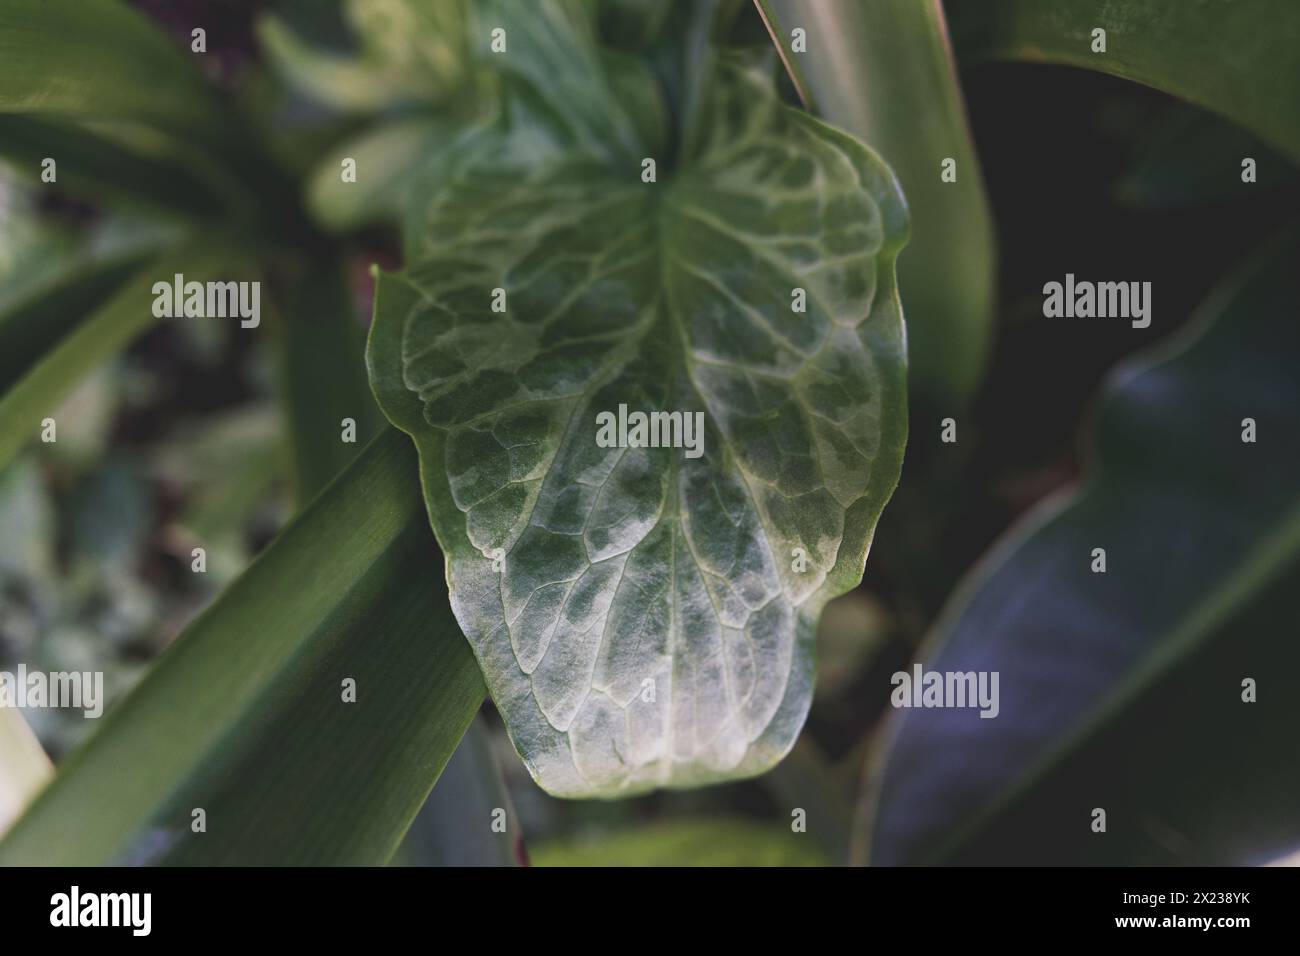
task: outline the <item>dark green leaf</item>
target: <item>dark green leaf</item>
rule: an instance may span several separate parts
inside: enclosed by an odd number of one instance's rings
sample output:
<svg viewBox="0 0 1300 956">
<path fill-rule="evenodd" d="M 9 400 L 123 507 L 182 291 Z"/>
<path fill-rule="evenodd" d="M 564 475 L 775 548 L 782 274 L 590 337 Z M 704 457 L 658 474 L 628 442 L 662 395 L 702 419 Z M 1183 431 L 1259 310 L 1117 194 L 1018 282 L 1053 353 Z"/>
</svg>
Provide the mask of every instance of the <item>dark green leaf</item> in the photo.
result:
<svg viewBox="0 0 1300 956">
<path fill-rule="evenodd" d="M 636 49 L 643 50 L 652 46 L 658 39 L 673 11 L 673 0 L 607 0 L 597 6 L 601 37 L 604 42 L 617 48 Z"/>
<path fill-rule="evenodd" d="M 410 828 L 393 862 L 410 866 L 516 866 L 523 861 L 523 834 L 491 746 L 491 735 L 480 717 L 472 723 Z"/>
<path fill-rule="evenodd" d="M 81 127 L 25 116 L 0 114 L 0 154 L 26 177 L 40 184 L 44 158 L 56 159 L 57 186 L 96 203 L 119 199 L 152 212 L 190 216 L 215 216 L 222 207 L 204 183 L 173 157 L 164 158 L 130 150 L 109 139 Z"/>
<path fill-rule="evenodd" d="M 928 671 L 999 672 L 999 714 L 984 720 L 975 708 L 904 709 L 880 784 L 872 857 L 885 864 L 923 861 L 1077 864 L 1252 864 L 1273 858 L 1300 840 L 1300 763 L 1291 758 L 1300 705 L 1292 677 L 1300 668 L 1300 605 L 1295 586 L 1300 569 L 1300 330 L 1294 318 L 1300 287 L 1296 243 L 1291 240 L 1223 289 L 1204 307 L 1209 331 L 1153 361 L 1131 365 L 1115 376 L 1098 411 L 1095 465 L 1080 494 L 1042 509 L 998 545 L 959 593 L 922 658 Z M 1243 680 L 1258 683 L 1258 702 L 1243 702 Z M 1106 811 L 1106 833 L 1092 832 L 1094 808 Z M 1257 442 L 1242 441 L 1245 418 L 1256 421 Z M 1104 549 L 1105 572 L 1096 573 L 1097 549 Z"/>
<path fill-rule="evenodd" d="M 0 8 L 0 112 L 34 113 L 87 120 L 129 120 L 218 146 L 231 132 L 223 105 L 190 56 L 128 5 L 116 0 L 7 0 Z"/>
<path fill-rule="evenodd" d="M 282 319 L 283 394 L 293 448 L 295 485 L 298 501 L 307 502 L 381 429 L 382 421 L 366 382 L 364 355 L 364 334 L 355 314 L 351 294 L 339 265 L 322 259 L 293 280 Z M 355 442 L 344 442 L 345 418 L 353 421 Z"/>
<path fill-rule="evenodd" d="M 990 0 L 984 3 L 950 2 L 945 6 L 951 19 L 954 47 L 963 59 L 993 58 L 1059 63 L 1101 71 L 1140 82 L 1207 108 L 1251 130 L 1296 162 L 1300 162 L 1300 4 L 1273 0 L 1204 0 L 1193 5 L 1181 0 Z M 1092 53 L 1093 29 L 1106 30 L 1106 53 Z M 1240 170 L 1228 169 L 1224 175 L 1238 175 Z"/>
<path fill-rule="evenodd" d="M 1139 207 L 1166 209 L 1212 202 L 1249 200 L 1294 180 L 1295 168 L 1243 129 L 1201 109 L 1179 103 L 1150 128 L 1141 133 L 1133 163 L 1116 188 L 1119 200 Z M 1242 160 L 1248 156 L 1256 161 L 1256 181 L 1242 181 Z"/>
</svg>

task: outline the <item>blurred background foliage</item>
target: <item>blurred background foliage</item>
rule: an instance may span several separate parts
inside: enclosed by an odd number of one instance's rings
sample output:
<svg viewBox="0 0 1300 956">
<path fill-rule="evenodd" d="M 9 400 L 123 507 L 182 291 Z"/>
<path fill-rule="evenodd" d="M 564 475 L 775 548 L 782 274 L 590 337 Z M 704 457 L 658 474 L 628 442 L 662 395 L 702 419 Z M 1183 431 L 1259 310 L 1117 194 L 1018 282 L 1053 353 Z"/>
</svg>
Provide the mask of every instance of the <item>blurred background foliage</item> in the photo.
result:
<svg viewBox="0 0 1300 956">
<path fill-rule="evenodd" d="M 530 782 L 487 703 L 393 858 L 395 864 L 808 864 L 847 862 L 860 782 L 885 737 L 890 674 L 911 662 L 963 575 L 1022 514 L 1076 485 L 1082 473 L 1080 444 L 1105 375 L 1121 360 L 1174 336 L 1220 277 L 1300 213 L 1300 180 L 1279 139 L 1143 85 L 1070 67 L 986 61 L 1016 46 L 990 33 L 963 2 L 954 69 L 936 4 L 885 3 L 877 23 L 845 25 L 842 43 L 864 29 L 881 56 L 856 65 L 849 55 L 805 78 L 824 114 L 881 147 L 907 184 L 917 157 L 954 149 L 972 159 L 960 232 L 917 236 L 909 264 L 917 303 L 903 286 L 918 374 L 904 480 L 882 519 L 862 587 L 829 606 L 820 625 L 817 698 L 799 746 L 775 771 L 755 781 L 613 802 L 556 801 Z M 78 384 L 57 408 L 58 444 L 30 444 L 0 471 L 0 669 L 103 670 L 110 704 L 129 692 L 152 662 L 350 458 L 331 425 L 314 439 L 304 423 L 334 382 L 347 379 L 365 441 L 378 427 L 363 386 L 359 346 L 371 309 L 370 264 L 401 265 L 396 222 L 409 172 L 489 95 L 491 83 L 458 43 L 460 3 L 413 4 L 397 0 L 133 0 L 132 6 L 187 56 L 192 26 L 206 27 L 208 54 L 194 59 L 241 115 L 290 207 L 262 256 L 278 302 L 264 337 L 239 334 L 234 323 L 177 321 L 155 325 Z M 41 185 L 14 115 L 0 115 L 0 316 L 80 275 L 92 296 L 108 296 L 149 255 L 177 244 L 178 215 L 109 199 L 121 167 Z M 1152 281 L 1157 320 L 1141 331 L 1118 321 L 1043 321 L 1041 284 L 1069 272 L 1082 276 Z M 24 714 L 57 765 L 94 729 L 93 723 L 53 709 Z M 731 2 L 725 43 L 769 44 L 758 9 Z M 655 5 L 613 0 L 601 12 L 623 34 Z M 941 300 L 960 287 L 973 289 L 950 336 Z M 922 90 L 943 98 L 940 123 L 908 131 L 927 104 Z M 342 186 L 336 173 L 345 155 L 371 171 L 357 186 Z M 95 134 L 136 151 L 147 139 L 104 123 Z M 498 838 L 482 822 L 499 806 L 519 825 Z M 1258 159 L 1259 183 L 1245 187 L 1238 174 L 1242 155 Z M 958 418 L 959 444 L 939 444 L 939 418 Z M 195 541 L 207 547 L 207 575 L 188 571 Z M 900 22 L 920 39 L 907 49 L 886 31 Z M 149 140 L 148 153 L 170 169 L 177 154 Z M 1013 3 L 992 3 L 990 19 L 1011 25 Z M 807 836 L 791 833 L 792 807 L 807 811 Z M 203 173 L 204 187 L 230 208 L 225 185 Z M 773 3 L 769 16 L 796 17 L 798 4 Z M 943 204 L 914 193 L 942 222 Z M 883 101 L 896 107 L 893 117 L 866 108 Z M 336 321 L 295 321 L 333 311 Z M 853 94 L 831 103 L 837 82 Z"/>
</svg>

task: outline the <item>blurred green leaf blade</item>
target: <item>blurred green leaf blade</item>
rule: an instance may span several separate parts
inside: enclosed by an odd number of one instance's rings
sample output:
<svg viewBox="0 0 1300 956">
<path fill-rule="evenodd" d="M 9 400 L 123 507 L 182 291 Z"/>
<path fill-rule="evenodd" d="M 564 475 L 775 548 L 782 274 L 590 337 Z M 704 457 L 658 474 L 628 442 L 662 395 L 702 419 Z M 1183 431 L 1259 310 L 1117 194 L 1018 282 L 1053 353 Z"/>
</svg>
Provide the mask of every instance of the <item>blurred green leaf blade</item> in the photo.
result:
<svg viewBox="0 0 1300 956">
<path fill-rule="evenodd" d="M 58 187 L 97 204 L 116 199 L 155 214 L 186 217 L 215 217 L 222 208 L 205 183 L 172 157 L 162 157 L 133 151 L 84 127 L 29 116 L 0 113 L 0 153 L 16 170 L 40 184 L 44 159 L 54 159 Z"/>
<path fill-rule="evenodd" d="M 1273 191 L 1290 181 L 1295 172 L 1289 163 L 1245 129 L 1197 107 L 1184 103 L 1176 104 L 1140 135 L 1131 165 L 1116 185 L 1117 198 L 1130 205 L 1153 209 L 1173 209 L 1218 202 L 1243 202 Z M 1242 180 L 1243 162 L 1247 157 L 1255 161 L 1255 181 L 1247 182 Z"/>
<path fill-rule="evenodd" d="M 1192 5 L 1180 0 L 1128 0 L 1124 4 L 1104 0 L 990 0 L 986 3 L 947 2 L 954 45 L 961 59 L 1004 59 L 1063 64 L 1109 73 L 1151 86 L 1206 108 L 1249 129 L 1294 161 L 1300 164 L 1300 4 L 1258 0 L 1208 0 Z M 1105 30 L 1106 52 L 1093 52 L 1093 30 Z M 1224 175 L 1239 175 L 1239 167 L 1224 170 Z"/>
<path fill-rule="evenodd" d="M 158 281 L 170 282 L 175 274 L 184 274 L 188 283 L 231 279 L 230 269 L 242 269 L 242 255 L 219 242 L 204 240 L 188 244 L 145 267 L 53 344 L 48 333 L 49 326 L 68 327 L 67 313 L 52 311 L 52 306 L 61 308 L 67 298 L 82 301 L 83 283 L 62 287 L 51 293 L 52 298 L 15 311 L 0 326 L 0 336 L 22 341 L 29 362 L 20 376 L 0 395 L 0 467 L 4 466 L 26 443 L 35 439 L 42 429 L 42 421 L 54 412 L 59 402 L 92 370 L 113 356 L 155 321 L 153 285 Z M 97 281 L 91 275 L 84 282 Z"/>
<path fill-rule="evenodd" d="M 0 396 L 4 393 L 63 338 L 76 328 L 77 324 L 120 289 L 129 278 L 138 274 L 146 258 L 139 254 L 93 264 L 50 283 L 27 295 L 0 314 Z"/>
<path fill-rule="evenodd" d="M 296 34 L 289 24 L 271 15 L 260 18 L 256 29 L 271 63 L 289 82 L 314 99 L 343 111 L 372 112 L 414 103 L 446 110 L 470 111 L 476 104 L 481 77 L 473 55 L 476 44 L 486 45 L 489 26 L 476 22 L 474 5 L 467 0 L 440 0 L 436 4 L 417 0 L 344 0 L 341 10 L 359 49 L 346 51 L 319 48 Z"/>
<path fill-rule="evenodd" d="M 382 221 L 399 221 L 406 208 L 415 174 L 427 163 L 430 156 L 456 132 L 448 123 L 425 116 L 386 123 L 339 144 L 316 168 L 307 183 L 306 206 L 328 231 L 343 232 Z M 343 180 L 342 173 L 345 159 L 355 162 L 356 180 Z"/>
<path fill-rule="evenodd" d="M 199 137 L 210 145 L 220 144 L 230 131 L 224 105 L 187 53 L 127 4 L 113 0 L 10 0 L 0 7 L 0 112 L 30 113 L 88 120 L 130 120 L 187 137 Z"/>
<path fill-rule="evenodd" d="M 114 863 L 219 864 L 381 864 L 388 860 L 479 707 L 484 693 L 481 678 L 450 611 L 429 582 L 439 564 L 421 505 L 415 459 L 405 438 L 388 429 L 333 483 L 167 651 L 133 693 L 107 712 L 96 734 L 61 766 L 59 774 L 0 844 L 0 865 L 90 865 Z M 192 830 L 194 808 L 205 809 L 207 832 Z M 343 680 L 356 680 L 356 702 L 343 701 Z"/>
</svg>

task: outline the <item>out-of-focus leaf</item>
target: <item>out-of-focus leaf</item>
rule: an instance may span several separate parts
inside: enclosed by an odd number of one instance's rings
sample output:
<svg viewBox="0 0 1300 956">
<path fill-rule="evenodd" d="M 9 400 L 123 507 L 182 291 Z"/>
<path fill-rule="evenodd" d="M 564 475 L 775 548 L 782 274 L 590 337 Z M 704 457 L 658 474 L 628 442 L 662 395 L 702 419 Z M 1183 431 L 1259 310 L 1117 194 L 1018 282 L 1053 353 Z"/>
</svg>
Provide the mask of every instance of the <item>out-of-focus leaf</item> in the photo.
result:
<svg viewBox="0 0 1300 956">
<path fill-rule="evenodd" d="M 307 503 L 380 430 L 383 421 L 367 383 L 364 353 L 365 336 L 353 308 L 352 296 L 337 262 L 319 261 L 295 279 L 282 315 L 283 394 L 289 426 L 287 432 L 292 444 L 297 501 Z M 344 442 L 345 418 L 353 421 L 355 442 Z"/>
<path fill-rule="evenodd" d="M 149 533 L 152 503 L 139 470 L 123 455 L 114 455 L 79 482 L 72 494 L 67 510 L 68 545 L 78 562 L 108 570 L 130 567 Z"/>
<path fill-rule="evenodd" d="M 29 576 L 43 582 L 54 578 L 57 573 L 55 558 L 56 530 L 53 505 L 43 484 L 39 467 L 33 459 L 29 457 L 15 462 L 12 467 L 0 470 L 0 580 L 7 576 Z M 8 608 L 0 604 L 0 621 Z"/>
<path fill-rule="evenodd" d="M 1125 203 L 1148 208 L 1175 208 L 1216 201 L 1245 200 L 1275 188 L 1296 174 L 1293 166 L 1245 130 L 1199 108 L 1180 103 L 1141 137 L 1133 164 L 1117 186 L 1117 197 Z M 1248 156 L 1256 161 L 1256 182 L 1242 182 L 1242 160 Z"/>
<path fill-rule="evenodd" d="M 243 521 L 265 495 L 283 469 L 283 445 L 278 418 L 257 408 L 240 411 L 209 426 L 197 442 L 189 443 L 170 452 L 165 463 L 173 479 L 198 486 L 177 523 L 204 543 L 240 534 Z"/>
<path fill-rule="evenodd" d="M 603 41 L 615 47 L 643 49 L 652 45 L 659 37 L 674 7 L 674 0 L 607 0 L 597 5 L 601 36 Z"/>
<path fill-rule="evenodd" d="M 437 3 L 428 3 L 423 0 L 344 0 L 345 13 L 362 43 L 363 53 L 370 61 L 394 75 L 400 85 L 414 95 L 431 99 L 472 98 L 479 71 L 473 57 L 475 47 L 488 47 L 488 31 L 497 24 L 475 23 L 475 4 L 469 0 L 441 0 Z"/>
<path fill-rule="evenodd" d="M 22 184 L 8 163 L 0 162 L 0 325 L 8 322 L 8 314 L 32 303 L 63 284 L 72 284 L 82 273 L 91 273 L 129 261 L 143 262 L 148 254 L 157 254 L 184 241 L 185 234 L 182 222 L 107 213 L 88 226 L 75 225 L 57 216 L 42 215 L 39 187 Z M 0 367 L 10 367 L 13 354 L 0 347 Z M 62 328 L 53 312 L 47 312 L 40 323 Z M 16 346 L 12 338 L 3 344 L 10 349 Z M 23 337 L 31 334 L 34 329 L 24 328 Z"/>
<path fill-rule="evenodd" d="M 911 241 L 898 260 L 899 289 L 908 321 L 910 388 L 930 404 L 948 407 L 969 398 L 979 383 L 991 338 L 996 262 L 994 228 L 948 42 L 942 6 L 935 0 L 757 0 L 795 82 L 809 99 L 811 111 L 861 139 L 884 157 L 901 181 L 912 224 Z M 791 50 L 791 31 L 799 27 L 806 32 L 806 53 Z M 955 183 L 941 180 L 943 161 L 955 160 Z"/>
<path fill-rule="evenodd" d="M 812 697 L 814 628 L 823 603 L 859 583 L 874 525 L 897 481 L 906 431 L 903 340 L 892 264 L 907 232 L 906 211 L 889 168 L 857 141 L 776 100 L 768 71 L 727 62 L 704 93 L 700 142 L 653 186 L 640 181 L 640 150 L 610 137 L 635 130 L 606 98 L 594 116 L 580 112 L 601 84 L 597 75 L 557 128 L 549 98 L 540 116 L 518 98 L 502 126 L 485 129 L 432 170 L 428 199 L 414 205 L 407 233 L 408 273 L 382 277 L 370 343 L 371 380 L 388 418 L 413 436 L 420 451 L 427 505 L 446 555 L 452 602 L 519 753 L 540 784 L 554 794 L 617 796 L 665 785 L 686 786 L 760 773 L 779 761 L 798 736 Z M 696 449 L 600 447 L 596 440 L 601 412 L 616 415 L 623 410 L 679 412 L 702 434 Z M 547 32 L 536 48 L 512 32 L 515 78 L 533 77 L 586 34 L 576 26 L 567 41 Z M 597 60 L 574 53 L 572 69 L 599 69 Z M 504 289 L 507 309 L 493 311 L 494 288 Z M 583 86 L 571 75 L 556 90 Z"/>
<path fill-rule="evenodd" d="M 818 659 L 818 702 L 831 701 L 848 694 L 856 682 L 861 679 L 872 662 L 887 645 L 893 621 L 888 611 L 866 591 L 857 589 L 829 603 L 823 612 L 817 635 Z"/>
<path fill-rule="evenodd" d="M 42 420 L 51 415 L 62 398 L 71 392 L 88 372 L 126 346 L 134 337 L 156 320 L 153 314 L 154 295 L 151 288 L 156 281 L 170 281 L 174 274 L 183 273 L 187 281 L 230 280 L 237 278 L 230 270 L 241 268 L 239 252 L 225 249 L 220 242 L 193 244 L 152 263 L 120 287 L 116 293 L 43 353 L 34 364 L 29 357 L 27 370 L 0 395 L 0 467 L 7 463 L 19 449 L 39 436 Z M 39 342 L 42 333 L 36 332 L 24 337 L 25 343 Z M 26 325 L 33 321 L 33 312 L 24 312 Z"/>
<path fill-rule="evenodd" d="M 959 0 L 945 5 L 951 21 L 954 46 L 962 60 L 989 58 L 1066 64 L 1100 71 L 1140 82 L 1203 106 L 1252 131 L 1296 162 L 1300 162 L 1300 4 L 1273 0 L 1205 0 L 1192 4 L 1182 0 L 995 0 L 975 4 Z M 1093 29 L 1106 30 L 1106 53 L 1092 53 Z M 1225 175 L 1239 175 L 1239 168 L 1224 170 Z"/>
<path fill-rule="evenodd" d="M 853 819 L 853 810 L 848 788 L 838 779 L 810 734 L 805 733 L 782 762 L 763 778 L 763 783 L 777 805 L 781 816 L 795 821 L 797 813 L 802 828 L 799 835 L 808 835 L 817 843 L 826 861 L 839 865 L 847 863 Z"/>
<path fill-rule="evenodd" d="M 110 360 L 87 373 L 48 413 L 58 424 L 57 443 L 38 445 L 47 460 L 56 460 L 77 471 L 89 466 L 101 458 L 110 444 L 112 427 L 122 396 L 120 369 Z"/>
<path fill-rule="evenodd" d="M 137 689 L 106 713 L 96 734 L 61 765 L 59 774 L 0 843 L 0 864 L 89 865 L 111 863 L 242 864 L 375 864 L 387 861 L 481 704 L 484 688 L 472 656 L 433 580 L 440 563 L 423 514 L 415 457 L 404 438 L 389 429 L 374 442 L 161 657 Z M 356 680 L 356 702 L 343 702 L 343 681 Z M 206 813 L 206 833 L 191 829 L 196 807 Z"/>
<path fill-rule="evenodd" d="M 6 313 L 29 298 L 67 278 L 75 271 L 83 241 L 78 231 L 65 224 L 40 216 L 34 190 L 20 183 L 19 178 L 7 163 L 0 162 L 0 313 Z"/>
<path fill-rule="evenodd" d="M 11 707 L 0 707 L 0 836 L 4 833 L 15 818 L 53 774 L 51 763 L 23 718 L 21 711 Z"/>
<path fill-rule="evenodd" d="M 406 207 L 414 171 L 426 164 L 434 150 L 450 139 L 452 131 L 447 123 L 431 117 L 417 117 L 383 125 L 335 147 L 316 168 L 307 186 L 307 205 L 317 220 L 329 230 L 342 232 L 378 221 L 397 221 Z M 343 159 L 353 159 L 356 165 L 356 180 L 348 183 L 342 179 Z"/>
<path fill-rule="evenodd" d="M 474 106 L 479 79 L 472 55 L 474 46 L 488 43 L 489 24 L 480 25 L 481 38 L 475 36 L 473 5 L 466 0 L 345 0 L 344 12 L 361 48 L 354 54 L 319 48 L 295 34 L 289 25 L 272 16 L 262 17 L 256 29 L 270 61 L 294 86 L 313 97 L 339 109 L 361 112 L 377 111 L 409 100 L 461 111 Z"/>
<path fill-rule="evenodd" d="M 390 78 L 353 56 L 318 49 L 301 39 L 286 25 L 274 17 L 260 19 L 257 26 L 258 36 L 264 51 L 271 62 L 288 81 L 302 91 L 340 109 L 362 112 L 380 109 L 396 96 L 397 92 Z"/>
<path fill-rule="evenodd" d="M 129 277 L 138 273 L 145 260 L 143 255 L 131 255 L 126 258 L 90 265 L 82 272 L 60 280 L 32 293 L 0 314 L 0 395 L 4 394 L 12 385 L 82 321 L 123 285 Z"/>
<path fill-rule="evenodd" d="M 523 835 L 491 747 L 489 732 L 481 717 L 472 723 L 411 827 L 393 862 L 411 866 L 516 866 L 524 860 Z"/>
<path fill-rule="evenodd" d="M 139 122 L 187 138 L 201 139 L 206 145 L 223 151 L 233 133 L 223 102 L 186 53 L 127 4 L 113 0 L 8 0 L 0 6 L 0 112 L 32 113 L 87 120 L 117 119 Z"/>
<path fill-rule="evenodd" d="M 779 826 L 736 819 L 704 819 L 700 820 L 678 820 L 596 838 L 544 844 L 533 853 L 533 862 L 539 866 L 579 867 L 644 866 L 823 866 L 826 861 L 812 837 Z"/>
<path fill-rule="evenodd" d="M 902 709 L 876 797 L 871 858 L 885 864 L 925 861 L 1078 864 L 1247 864 L 1264 862 L 1300 841 L 1300 761 L 1293 758 L 1300 703 L 1292 677 L 1299 671 L 1300 477 L 1300 326 L 1294 321 L 1300 286 L 1295 238 L 1272 250 L 1207 301 L 1202 318 L 1214 324 L 1152 361 L 1130 364 L 1108 386 L 1098 412 L 1095 462 L 1080 493 L 1041 510 L 998 545 L 959 592 L 920 658 L 933 672 L 999 672 L 999 714 L 985 720 L 976 708 Z M 1094 808 L 1106 810 L 1106 833 L 1092 832 Z M 1257 423 L 1257 442 L 1242 441 L 1245 418 Z M 1243 701 L 1245 680 L 1257 681 L 1257 703 Z M 1105 572 L 1095 573 L 1096 549 L 1104 549 Z"/>
<path fill-rule="evenodd" d="M 0 114 L 0 155 L 14 164 L 14 168 L 34 182 L 40 183 L 45 157 L 56 161 L 57 186 L 92 201 L 121 200 L 152 211 L 193 217 L 217 215 L 222 205 L 208 190 L 208 186 L 179 163 L 130 150 L 85 128 L 28 116 Z"/>
</svg>

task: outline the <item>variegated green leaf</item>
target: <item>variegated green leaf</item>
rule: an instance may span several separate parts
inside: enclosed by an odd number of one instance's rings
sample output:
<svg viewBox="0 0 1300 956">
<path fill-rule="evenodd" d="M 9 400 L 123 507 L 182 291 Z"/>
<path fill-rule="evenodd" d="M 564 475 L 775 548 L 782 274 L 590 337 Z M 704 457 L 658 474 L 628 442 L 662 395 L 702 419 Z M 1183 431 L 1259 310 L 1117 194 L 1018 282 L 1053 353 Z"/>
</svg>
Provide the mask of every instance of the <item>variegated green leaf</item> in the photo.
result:
<svg viewBox="0 0 1300 956">
<path fill-rule="evenodd" d="M 905 437 L 904 341 L 893 264 L 907 232 L 906 210 L 891 172 L 861 143 L 777 101 L 767 73 L 724 62 L 703 95 L 699 137 L 687 155 L 657 155 L 657 181 L 649 183 L 625 135 L 642 127 L 612 113 L 559 124 L 545 102 L 533 110 L 518 98 L 495 124 L 470 136 L 430 173 L 431 188 L 408 228 L 408 272 L 382 277 L 369 349 L 372 382 L 386 414 L 417 441 L 431 521 L 446 555 L 452 604 L 521 757 L 542 786 L 559 796 L 620 796 L 658 786 L 686 786 L 759 773 L 775 764 L 793 744 L 809 707 L 813 683 L 813 632 L 822 605 L 859 582 L 874 525 L 897 480 Z M 688 447 L 602 447 L 597 438 L 601 413 L 617 413 L 678 413 L 682 425 L 702 419 L 700 455 Z"/>
</svg>

